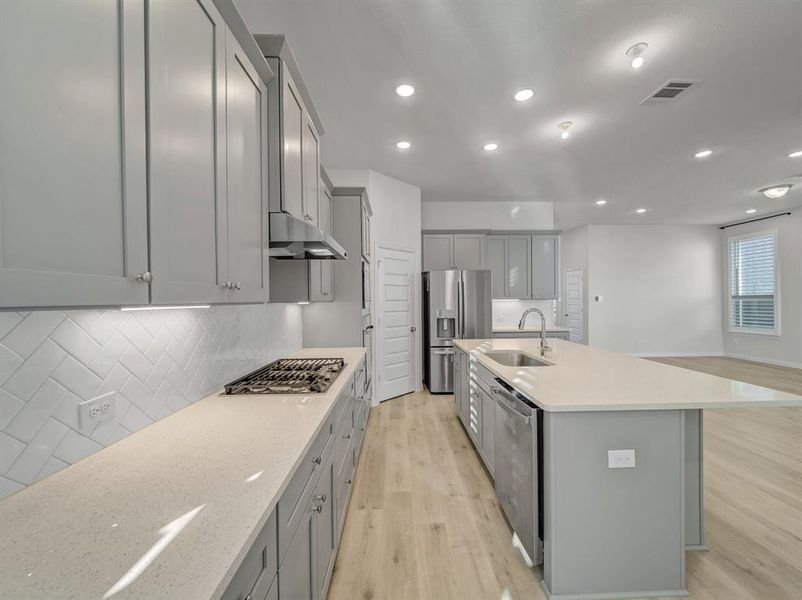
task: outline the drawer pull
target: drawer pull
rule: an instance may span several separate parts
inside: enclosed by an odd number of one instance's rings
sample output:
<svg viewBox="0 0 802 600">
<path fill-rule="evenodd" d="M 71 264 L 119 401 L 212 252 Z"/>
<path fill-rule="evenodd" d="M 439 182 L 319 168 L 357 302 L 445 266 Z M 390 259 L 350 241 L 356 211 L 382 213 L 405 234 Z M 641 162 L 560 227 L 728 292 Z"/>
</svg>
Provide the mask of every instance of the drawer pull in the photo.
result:
<svg viewBox="0 0 802 600">
<path fill-rule="evenodd" d="M 343 439 L 351 439 L 351 435 L 350 433 L 345 435 L 344 434 Z"/>
<path fill-rule="evenodd" d="M 320 465 L 322 461 L 322 457 L 315 457 L 312 462 L 318 465 Z"/>
<path fill-rule="evenodd" d="M 349 485 L 353 484 L 352 483 L 352 479 L 348 479 L 347 481 L 346 479 L 346 484 Z"/>
<path fill-rule="evenodd" d="M 313 507 L 312 506 L 312 510 L 315 512 L 320 513 L 322 512 L 322 505 L 317 505 Z"/>
<path fill-rule="evenodd" d="M 324 494 L 320 495 L 318 495 L 316 499 L 321 502 L 324 503 L 326 502 L 327 498 L 328 497 Z"/>
</svg>

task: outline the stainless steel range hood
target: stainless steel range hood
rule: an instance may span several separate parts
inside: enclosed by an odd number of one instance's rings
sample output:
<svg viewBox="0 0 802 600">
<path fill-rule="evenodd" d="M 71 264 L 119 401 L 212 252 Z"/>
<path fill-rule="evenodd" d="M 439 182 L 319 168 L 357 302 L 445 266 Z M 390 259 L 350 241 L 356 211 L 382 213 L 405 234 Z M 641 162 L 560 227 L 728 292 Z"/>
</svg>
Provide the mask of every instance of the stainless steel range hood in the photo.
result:
<svg viewBox="0 0 802 600">
<path fill-rule="evenodd" d="M 275 212 L 270 214 L 270 229 L 269 256 L 276 259 L 303 260 L 313 259 L 318 260 L 347 260 L 347 251 L 333 237 L 315 226 L 285 213 Z"/>
</svg>

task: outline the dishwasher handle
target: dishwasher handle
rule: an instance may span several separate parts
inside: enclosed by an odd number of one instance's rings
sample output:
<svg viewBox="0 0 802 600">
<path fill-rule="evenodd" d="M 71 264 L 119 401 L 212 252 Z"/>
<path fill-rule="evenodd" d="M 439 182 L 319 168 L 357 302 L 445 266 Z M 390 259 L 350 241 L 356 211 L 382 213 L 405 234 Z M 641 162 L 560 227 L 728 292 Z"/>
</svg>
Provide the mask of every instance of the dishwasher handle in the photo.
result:
<svg viewBox="0 0 802 600">
<path fill-rule="evenodd" d="M 513 396 L 507 392 L 502 388 L 498 386 L 492 386 L 491 391 L 495 397 L 497 405 L 517 417 L 524 420 L 527 425 L 531 423 L 532 419 L 532 415 L 523 413 L 515 409 L 510 402 L 510 400 L 515 401 Z"/>
</svg>

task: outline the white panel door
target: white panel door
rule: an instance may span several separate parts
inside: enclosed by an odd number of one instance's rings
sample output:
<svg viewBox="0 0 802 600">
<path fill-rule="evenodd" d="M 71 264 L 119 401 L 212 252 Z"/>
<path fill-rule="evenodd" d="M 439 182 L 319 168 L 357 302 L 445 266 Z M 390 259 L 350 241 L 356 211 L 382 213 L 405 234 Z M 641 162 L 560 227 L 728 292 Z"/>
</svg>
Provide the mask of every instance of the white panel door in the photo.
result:
<svg viewBox="0 0 802 600">
<path fill-rule="evenodd" d="M 378 260 L 379 277 L 378 286 L 377 354 L 378 396 L 381 401 L 415 391 L 415 355 L 416 347 L 413 326 L 415 321 L 414 296 L 415 292 L 414 285 L 416 272 L 413 252 L 379 247 Z"/>
<path fill-rule="evenodd" d="M 565 271 L 565 315 L 567 326 L 569 330 L 569 341 L 580 343 L 584 343 L 583 294 L 583 273 L 582 269 L 575 269 Z"/>
<path fill-rule="evenodd" d="M 148 271 L 145 123 L 145 8 L 143 0 L 122 2 L 0 1 L 0 243 L 0 307 L 147 304 L 148 286 L 135 280 L 138 273 Z"/>
</svg>

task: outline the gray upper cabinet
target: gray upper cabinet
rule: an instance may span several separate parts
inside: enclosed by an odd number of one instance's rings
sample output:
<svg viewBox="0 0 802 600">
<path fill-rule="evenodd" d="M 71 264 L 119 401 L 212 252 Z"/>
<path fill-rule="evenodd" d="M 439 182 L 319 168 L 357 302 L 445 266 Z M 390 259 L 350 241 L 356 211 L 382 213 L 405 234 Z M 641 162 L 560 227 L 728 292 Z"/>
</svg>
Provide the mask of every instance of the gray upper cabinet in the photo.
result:
<svg viewBox="0 0 802 600">
<path fill-rule="evenodd" d="M 472 233 L 460 234 L 423 234 L 423 271 L 454 269 L 464 269 L 468 270 L 485 268 L 485 235 Z"/>
<path fill-rule="evenodd" d="M 274 172 L 278 168 L 281 185 L 279 189 L 271 189 L 271 198 L 273 193 L 280 199 L 281 210 L 301 219 L 305 217 L 303 196 L 305 179 L 303 170 L 302 141 L 304 137 L 305 125 L 302 101 L 289 73 L 283 70 L 280 77 L 281 81 L 276 80 L 275 85 L 281 85 L 281 126 L 282 138 L 280 142 L 282 151 L 280 163 L 275 164 L 271 161 L 271 168 Z M 280 63 L 276 60 L 274 63 L 277 69 Z"/>
<path fill-rule="evenodd" d="M 492 295 L 494 299 L 524 299 L 530 297 L 531 235 L 489 235 L 487 239 L 487 268 L 491 269 Z"/>
<path fill-rule="evenodd" d="M 333 279 L 334 267 L 334 261 L 328 260 L 308 260 L 309 288 L 308 300 L 312 302 L 330 302 L 334 300 L 334 283 Z M 332 205 L 331 192 L 322 180 L 320 184 L 319 208 L 318 219 L 320 228 L 330 234 L 333 233 L 331 209 Z"/>
<path fill-rule="evenodd" d="M 267 96 L 266 87 L 231 32 L 228 32 L 226 47 L 226 159 L 228 251 L 227 280 L 230 302 L 265 302 L 268 298 L 268 278 L 267 233 L 262 220 L 267 211 L 267 161 L 265 153 L 267 142 Z"/>
<path fill-rule="evenodd" d="M 559 235 L 532 235 L 532 254 L 531 297 L 535 299 L 555 299 L 559 297 L 558 288 L 558 261 Z"/>
<path fill-rule="evenodd" d="M 151 269 L 153 273 L 152 302 L 159 304 L 198 302 L 225 302 L 228 298 L 225 275 L 228 263 L 227 249 L 225 143 L 226 112 L 226 26 L 210 0 L 191 2 L 172 2 L 168 0 L 153 0 L 150 5 L 150 121 L 151 143 L 150 167 L 151 183 L 150 215 Z"/>
<path fill-rule="evenodd" d="M 319 226 L 318 214 L 320 190 L 319 138 L 313 122 L 305 114 L 305 120 L 302 139 L 303 173 L 304 178 L 303 187 L 303 218 L 308 222 Z"/>
<path fill-rule="evenodd" d="M 138 273 L 148 272 L 146 170 L 144 1 L 123 2 L 0 2 L 0 75 L 5 84 L 0 95 L 0 241 L 0 308 L 23 307 L 147 304 L 148 286 L 135 280 Z"/>
</svg>

